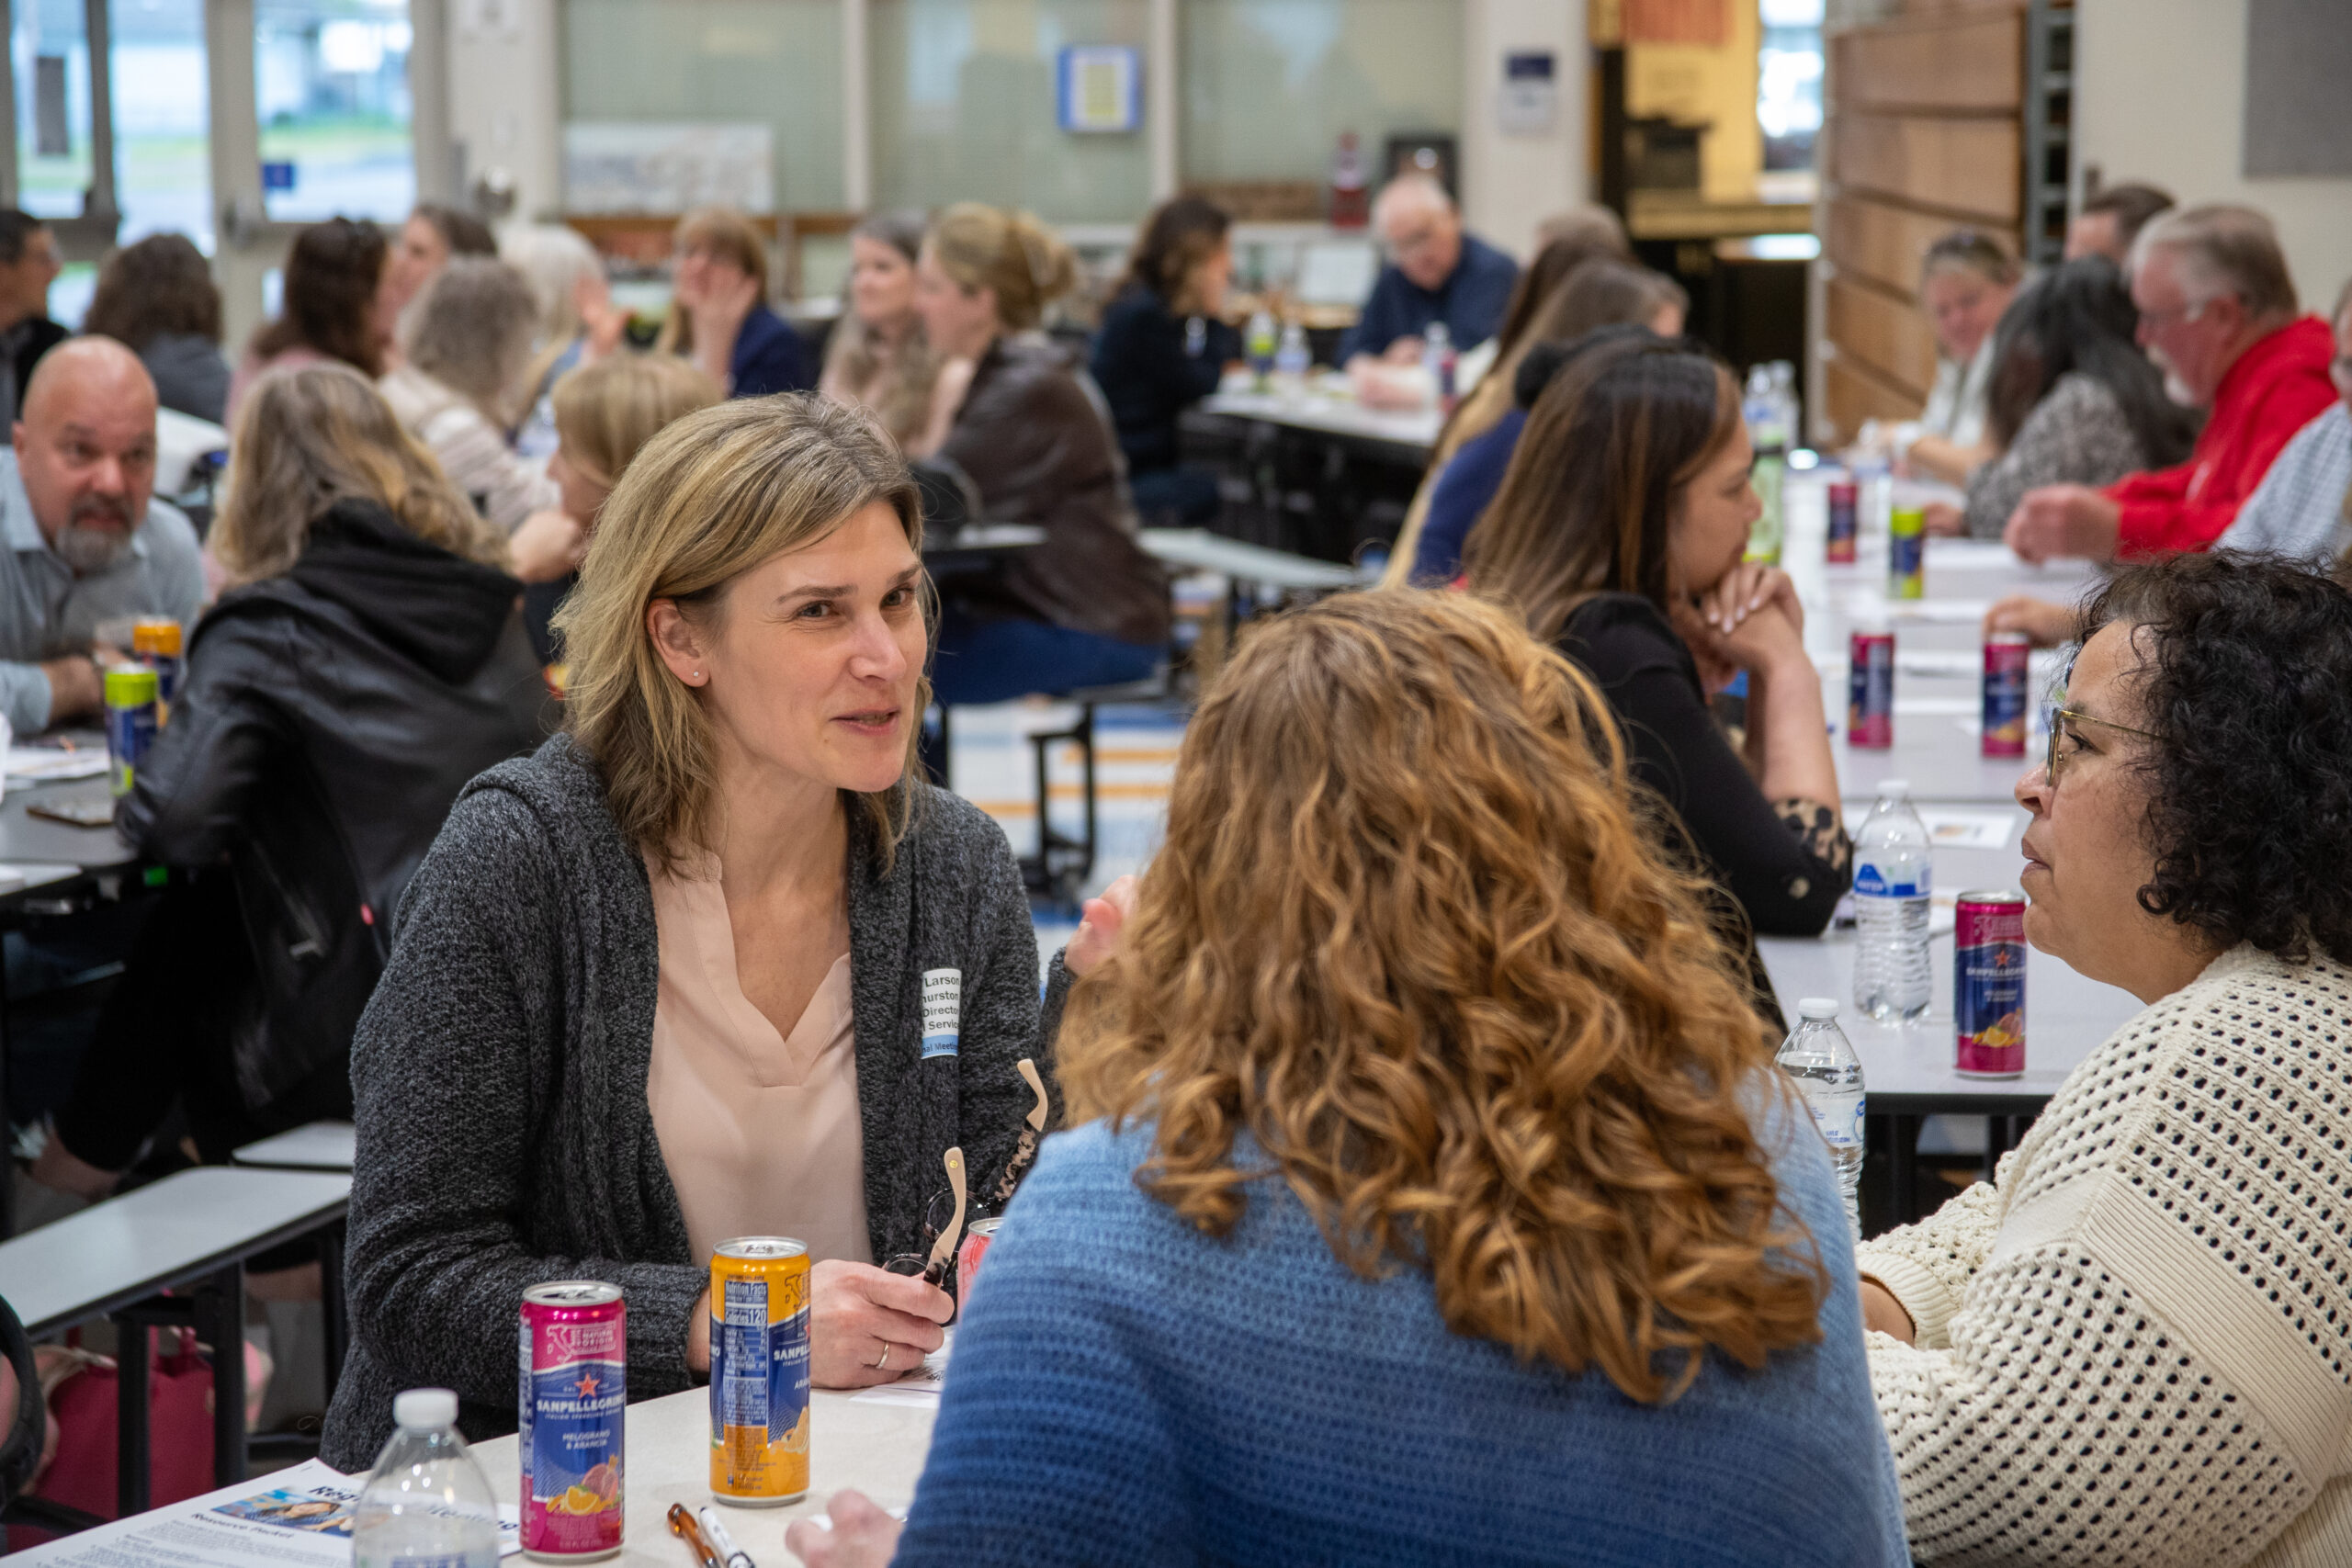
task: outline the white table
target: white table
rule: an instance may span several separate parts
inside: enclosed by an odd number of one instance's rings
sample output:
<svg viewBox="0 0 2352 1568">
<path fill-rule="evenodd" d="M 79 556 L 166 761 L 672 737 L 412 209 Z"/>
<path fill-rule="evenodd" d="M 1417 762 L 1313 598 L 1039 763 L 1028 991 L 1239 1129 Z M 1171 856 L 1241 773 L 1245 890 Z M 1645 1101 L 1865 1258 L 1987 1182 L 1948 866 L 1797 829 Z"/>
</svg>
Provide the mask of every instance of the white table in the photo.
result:
<svg viewBox="0 0 2352 1568">
<path fill-rule="evenodd" d="M 348 1173 L 354 1166 L 356 1130 L 351 1122 L 320 1121 L 245 1145 L 232 1153 L 232 1162 L 241 1166 Z"/>
<path fill-rule="evenodd" d="M 792 1518 L 822 1513 L 833 1492 L 854 1487 L 887 1509 L 903 1512 L 911 1501 L 928 1450 L 934 1416 L 933 1409 L 859 1400 L 847 1393 L 811 1391 L 811 1485 L 804 1502 L 786 1507 L 724 1509 L 727 1530 L 760 1568 L 788 1568 L 796 1560 L 783 1547 L 784 1529 Z M 670 1534 L 665 1516 L 673 1502 L 695 1509 L 709 1503 L 709 1393 L 696 1389 L 628 1407 L 624 1467 L 625 1525 L 621 1563 L 636 1568 L 695 1568 L 686 1545 Z M 511 1436 L 475 1445 L 474 1451 L 503 1503 L 520 1504 L 518 1440 Z"/>
<path fill-rule="evenodd" d="M 1137 539 L 1145 551 L 1164 563 L 1218 573 L 1237 581 L 1284 589 L 1336 591 L 1363 585 L 1363 580 L 1355 568 L 1317 560 L 1220 536 L 1201 528 L 1141 528 Z"/>
<path fill-rule="evenodd" d="M 155 1323 L 187 1323 L 213 1346 L 236 1346 L 243 1335 L 244 1260 L 272 1247 L 341 1224 L 352 1183 L 348 1175 L 213 1167 L 187 1170 L 0 1244 L 0 1289 L 35 1339 L 102 1314 L 114 1315 L 129 1364 L 144 1364 Z M 227 1485 L 245 1477 L 244 1366 L 241 1354 L 215 1354 L 212 1364 L 215 1483 Z M 150 1472 L 145 1377 L 125 1380 L 118 1450 L 118 1516 L 126 1517 L 147 1507 Z M 322 1248 L 331 1344 L 339 1343 L 341 1275 L 339 1247 Z M 165 1289 L 182 1292 L 165 1301 L 153 1299 Z"/>
<path fill-rule="evenodd" d="M 1320 391 L 1298 392 L 1237 390 L 1216 392 L 1198 405 L 1204 412 L 1281 425 L 1293 429 L 1411 449 L 1426 460 L 1444 420 L 1438 409 L 1372 410 L 1351 398 Z"/>
</svg>

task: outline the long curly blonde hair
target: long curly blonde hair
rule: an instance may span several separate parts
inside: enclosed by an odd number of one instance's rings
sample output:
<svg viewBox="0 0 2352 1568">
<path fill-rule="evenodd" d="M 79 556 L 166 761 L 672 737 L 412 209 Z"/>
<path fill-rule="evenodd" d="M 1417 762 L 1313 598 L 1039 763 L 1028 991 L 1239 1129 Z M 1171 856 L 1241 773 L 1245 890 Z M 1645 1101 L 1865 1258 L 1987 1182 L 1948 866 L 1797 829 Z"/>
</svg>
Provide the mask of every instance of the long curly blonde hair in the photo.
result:
<svg viewBox="0 0 2352 1568">
<path fill-rule="evenodd" d="M 1150 865 L 1122 946 L 1076 992 L 1058 1072 L 1072 1116 L 1150 1123 L 1154 1143 L 1136 1181 L 1205 1233 L 1223 1235 L 1238 1221 L 1261 1163 L 1234 1157 L 1243 1132 L 1314 1213 L 1337 1257 L 1367 1279 L 1400 1265 L 1428 1269 L 1447 1326 L 1577 1373 L 1595 1364 L 1632 1399 L 1668 1402 L 1688 1388 L 1710 1346 L 1751 1369 L 1775 1349 L 1814 1342 L 1826 1275 L 1804 1228 L 1784 1207 L 1750 1118 L 1782 1088 L 1735 962 L 1709 931 L 1699 886 L 1652 848 L 1608 711 L 1587 680 L 1498 607 L 1462 596 L 1387 591 L 1339 597 L 1274 620 L 1246 644 L 1194 716 L 1179 755 L 1164 846 Z"/>
</svg>

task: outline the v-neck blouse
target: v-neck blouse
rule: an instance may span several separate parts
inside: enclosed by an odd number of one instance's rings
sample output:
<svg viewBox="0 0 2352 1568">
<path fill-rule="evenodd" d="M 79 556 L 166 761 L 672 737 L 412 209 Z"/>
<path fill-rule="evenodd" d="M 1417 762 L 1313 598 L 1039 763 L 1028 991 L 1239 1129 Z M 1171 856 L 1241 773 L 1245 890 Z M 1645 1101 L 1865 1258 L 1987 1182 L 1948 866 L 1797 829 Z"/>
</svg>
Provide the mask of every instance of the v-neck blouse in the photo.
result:
<svg viewBox="0 0 2352 1568">
<path fill-rule="evenodd" d="M 718 1243 L 738 1235 L 781 1235 L 807 1242 L 811 1258 L 873 1262 L 865 1201 L 849 956 L 837 957 L 787 1036 L 743 994 L 716 855 L 675 873 L 648 865 L 657 925 L 659 981 L 647 1090 L 655 1133 L 681 1205 L 694 1258 L 706 1265 Z"/>
</svg>

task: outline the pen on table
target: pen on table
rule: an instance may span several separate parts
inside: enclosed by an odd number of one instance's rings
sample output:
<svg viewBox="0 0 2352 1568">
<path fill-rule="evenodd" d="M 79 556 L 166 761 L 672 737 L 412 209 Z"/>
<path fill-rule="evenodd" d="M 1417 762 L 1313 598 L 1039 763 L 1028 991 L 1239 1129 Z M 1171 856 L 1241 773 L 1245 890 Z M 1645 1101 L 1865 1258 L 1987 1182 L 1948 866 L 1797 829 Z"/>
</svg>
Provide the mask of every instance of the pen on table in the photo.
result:
<svg viewBox="0 0 2352 1568">
<path fill-rule="evenodd" d="M 672 1504 L 666 1516 L 671 1531 L 684 1540 L 696 1555 L 701 1568 L 725 1568 L 722 1560 L 706 1538 L 693 1513 L 682 1504 Z"/>
<path fill-rule="evenodd" d="M 725 1568 L 757 1568 L 752 1560 L 733 1540 L 713 1507 L 704 1506 L 699 1511 L 699 1519 L 709 1542 L 723 1561 Z"/>
</svg>

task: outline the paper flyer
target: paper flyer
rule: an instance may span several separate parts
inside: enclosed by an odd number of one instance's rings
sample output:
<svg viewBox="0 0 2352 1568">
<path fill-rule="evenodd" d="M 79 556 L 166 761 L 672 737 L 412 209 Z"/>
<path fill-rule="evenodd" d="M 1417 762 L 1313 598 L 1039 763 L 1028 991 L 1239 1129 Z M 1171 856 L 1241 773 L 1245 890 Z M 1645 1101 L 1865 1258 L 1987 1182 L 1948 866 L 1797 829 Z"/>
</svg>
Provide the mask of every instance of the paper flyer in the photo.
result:
<svg viewBox="0 0 2352 1568">
<path fill-rule="evenodd" d="M 12 1568 L 253 1568 L 258 1563 L 311 1568 L 351 1568 L 351 1517 L 367 1478 L 344 1474 L 316 1460 L 87 1530 L 12 1555 Z M 501 1557 L 519 1551 L 519 1515 L 515 1506 L 500 1506 Z"/>
</svg>

